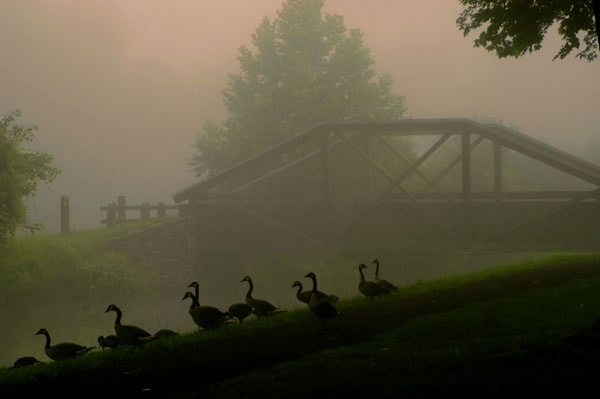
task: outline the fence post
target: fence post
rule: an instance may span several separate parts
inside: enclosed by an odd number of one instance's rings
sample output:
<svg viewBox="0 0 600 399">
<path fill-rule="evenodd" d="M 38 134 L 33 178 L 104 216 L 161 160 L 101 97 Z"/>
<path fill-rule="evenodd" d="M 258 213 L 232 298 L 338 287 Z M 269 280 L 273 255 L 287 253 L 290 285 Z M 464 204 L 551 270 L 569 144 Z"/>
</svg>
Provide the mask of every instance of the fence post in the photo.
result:
<svg viewBox="0 0 600 399">
<path fill-rule="evenodd" d="M 120 223 L 125 223 L 126 219 L 126 200 L 125 196 L 121 195 L 122 196 L 118 196 L 117 207 L 117 222 Z"/>
<path fill-rule="evenodd" d="M 164 202 L 160 202 L 158 203 L 158 207 L 157 214 L 158 218 L 162 218 L 166 217 L 166 209 L 165 204 Z"/>
<path fill-rule="evenodd" d="M 179 205 L 178 206 L 178 217 L 185 217 L 189 215 L 189 205 L 187 204 L 181 204 Z"/>
<path fill-rule="evenodd" d="M 114 203 L 110 203 L 107 208 L 107 226 L 108 228 L 115 227 L 117 223 L 117 205 Z"/>
<path fill-rule="evenodd" d="M 150 208 L 149 203 L 143 203 L 141 206 L 141 220 L 144 221 L 150 219 Z"/>
<path fill-rule="evenodd" d="M 61 233 L 68 233 L 70 230 L 70 215 L 69 196 L 61 196 L 60 200 L 60 204 L 61 210 L 60 208 L 61 222 Z"/>
</svg>

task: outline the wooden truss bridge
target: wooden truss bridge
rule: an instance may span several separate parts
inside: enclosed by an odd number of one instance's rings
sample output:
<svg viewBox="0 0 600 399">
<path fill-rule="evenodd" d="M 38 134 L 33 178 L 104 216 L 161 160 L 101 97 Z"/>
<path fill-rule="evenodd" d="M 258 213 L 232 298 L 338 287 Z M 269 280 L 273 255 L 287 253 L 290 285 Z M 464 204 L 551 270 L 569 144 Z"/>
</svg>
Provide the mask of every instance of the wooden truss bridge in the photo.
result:
<svg viewBox="0 0 600 399">
<path fill-rule="evenodd" d="M 296 245 L 349 249 L 357 247 L 393 250 L 467 249 L 562 250 L 597 250 L 600 246 L 600 167 L 500 124 L 482 124 L 469 119 L 408 119 L 392 121 L 344 121 L 322 122 L 230 168 L 200 181 L 174 194 L 174 201 L 185 206 L 194 226 L 197 248 L 240 248 L 257 246 L 271 249 Z M 545 167 L 557 177 L 544 179 L 545 184 L 537 184 L 536 171 L 531 165 Z M 404 150 L 417 140 L 421 143 L 413 152 Z M 526 168 L 517 169 L 510 163 L 519 159 Z M 524 178 L 530 177 L 528 184 L 516 184 Z"/>
</svg>

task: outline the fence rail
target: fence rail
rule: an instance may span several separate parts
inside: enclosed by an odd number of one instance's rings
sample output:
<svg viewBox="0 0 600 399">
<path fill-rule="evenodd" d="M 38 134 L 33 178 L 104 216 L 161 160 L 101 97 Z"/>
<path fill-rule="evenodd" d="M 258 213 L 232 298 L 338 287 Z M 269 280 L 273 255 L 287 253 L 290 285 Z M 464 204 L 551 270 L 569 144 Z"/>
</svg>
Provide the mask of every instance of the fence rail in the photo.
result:
<svg viewBox="0 0 600 399">
<path fill-rule="evenodd" d="M 153 218 L 152 211 L 156 211 L 154 217 L 159 218 L 167 217 L 167 211 L 172 210 L 177 210 L 178 216 L 181 216 L 181 211 L 183 207 L 180 205 L 167 205 L 163 202 L 153 205 L 146 203 L 139 205 L 127 205 L 125 196 L 119 196 L 117 202 L 118 203 L 110 203 L 106 206 L 101 206 L 100 210 L 106 212 L 106 218 L 101 220 L 101 224 L 105 224 L 110 228 L 119 224 L 140 222 Z M 127 218 L 127 211 L 139 211 L 140 218 Z"/>
</svg>

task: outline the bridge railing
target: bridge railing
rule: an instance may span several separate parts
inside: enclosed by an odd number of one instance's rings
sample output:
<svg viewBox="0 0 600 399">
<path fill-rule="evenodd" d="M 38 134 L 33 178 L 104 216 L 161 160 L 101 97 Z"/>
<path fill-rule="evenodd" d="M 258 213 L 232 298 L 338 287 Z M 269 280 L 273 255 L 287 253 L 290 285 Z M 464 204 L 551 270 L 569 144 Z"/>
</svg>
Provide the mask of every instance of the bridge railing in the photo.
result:
<svg viewBox="0 0 600 399">
<path fill-rule="evenodd" d="M 149 220 L 153 218 L 162 218 L 166 217 L 168 211 L 176 211 L 172 216 L 182 216 L 182 209 L 186 206 L 178 205 L 168 205 L 163 202 L 153 205 L 147 203 L 143 203 L 140 205 L 127 205 L 125 196 L 119 196 L 116 203 L 109 203 L 108 205 L 100 207 L 101 211 L 106 212 L 106 218 L 101 220 L 101 224 L 106 224 L 107 227 L 113 227 L 119 224 L 140 222 Z M 135 211 L 139 212 L 139 217 L 128 217 L 128 211 Z"/>
</svg>

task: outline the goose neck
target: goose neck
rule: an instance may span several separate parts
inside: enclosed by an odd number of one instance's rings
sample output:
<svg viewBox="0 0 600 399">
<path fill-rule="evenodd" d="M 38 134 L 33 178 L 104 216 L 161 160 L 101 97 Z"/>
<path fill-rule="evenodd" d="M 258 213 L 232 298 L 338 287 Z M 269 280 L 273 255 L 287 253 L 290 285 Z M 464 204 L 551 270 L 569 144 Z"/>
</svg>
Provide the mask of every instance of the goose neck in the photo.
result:
<svg viewBox="0 0 600 399">
<path fill-rule="evenodd" d="M 249 285 L 249 288 L 246 295 L 247 298 L 251 298 L 251 296 L 253 289 L 253 283 L 251 279 L 248 279 L 247 281 Z"/>
<path fill-rule="evenodd" d="M 296 296 L 299 297 L 301 296 L 303 288 L 302 284 L 298 284 L 298 286 Z"/>
<path fill-rule="evenodd" d="M 45 348 L 50 348 L 51 346 L 51 339 L 49 333 L 46 331 L 44 331 L 43 335 L 44 335 L 46 339 Z"/>
<path fill-rule="evenodd" d="M 197 302 L 199 301 L 198 297 L 199 299 L 199 285 L 197 284 L 194 285 L 195 295 L 195 299 L 196 297 L 195 301 Z"/>
<path fill-rule="evenodd" d="M 116 319 L 114 324 L 116 325 L 120 325 L 121 323 L 122 312 L 121 311 L 118 307 L 115 306 L 114 310 L 116 313 L 117 314 Z"/>
<path fill-rule="evenodd" d="M 199 301 L 197 296 L 191 293 L 190 294 L 190 295 L 192 299 L 192 303 L 190 307 L 190 309 L 193 309 L 200 306 Z"/>
<path fill-rule="evenodd" d="M 311 278 L 313 282 L 313 287 L 312 292 L 315 293 L 317 292 L 317 283 L 316 276 L 312 275 L 314 276 L 311 276 Z"/>
</svg>

